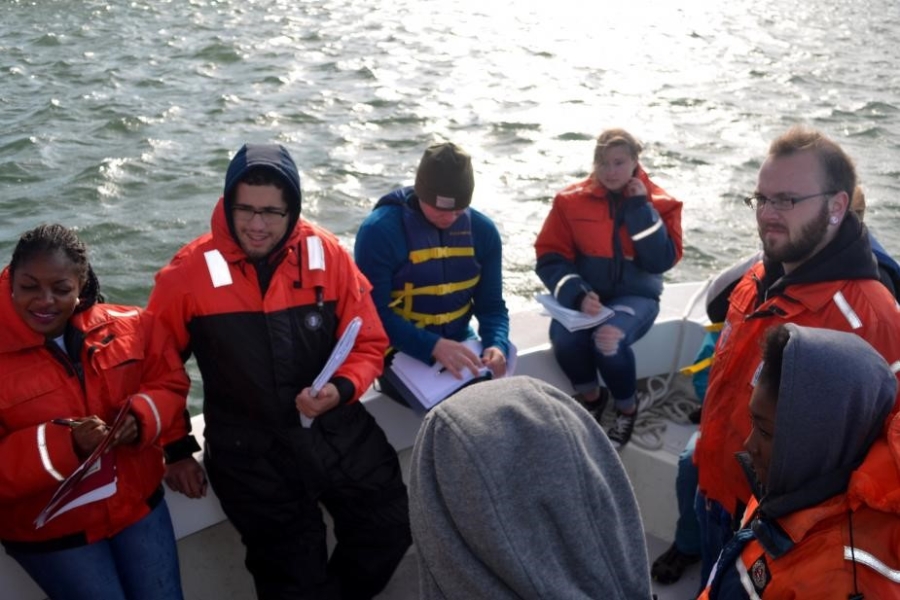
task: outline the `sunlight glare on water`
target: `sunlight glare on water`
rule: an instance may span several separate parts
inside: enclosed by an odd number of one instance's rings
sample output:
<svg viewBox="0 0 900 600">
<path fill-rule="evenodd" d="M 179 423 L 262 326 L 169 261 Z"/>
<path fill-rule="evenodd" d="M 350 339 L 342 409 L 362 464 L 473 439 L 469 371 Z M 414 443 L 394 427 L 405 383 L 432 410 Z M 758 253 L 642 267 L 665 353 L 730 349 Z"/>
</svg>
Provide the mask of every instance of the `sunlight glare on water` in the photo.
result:
<svg viewBox="0 0 900 600">
<path fill-rule="evenodd" d="M 738 200 L 752 190 L 768 141 L 794 123 L 810 123 L 836 138 L 856 159 L 870 205 L 867 219 L 889 251 L 900 247 L 898 108 L 900 11 L 893 0 L 852 3 L 837 0 L 633 1 L 616 3 L 476 1 L 445 3 L 401 0 L 348 3 L 335 0 L 208 0 L 112 3 L 61 1 L 52 3 L 13 1 L 0 4 L 0 253 L 8 254 L 19 233 L 43 221 L 58 221 L 78 227 L 89 245 L 106 292 L 116 301 L 144 303 L 155 272 L 181 245 L 207 229 L 229 159 L 243 142 L 277 141 L 287 146 L 301 167 L 304 216 L 333 230 L 348 245 L 376 199 L 396 186 L 410 184 L 423 148 L 434 140 L 451 139 L 471 151 L 476 171 L 475 205 L 496 220 L 504 240 L 505 287 L 510 308 L 524 308 L 541 285 L 533 271 L 533 242 L 556 191 L 588 174 L 594 139 L 604 127 L 623 126 L 644 142 L 643 163 L 655 181 L 684 202 L 685 259 L 666 276 L 671 282 L 702 278 L 755 249 L 757 242 L 752 215 Z"/>
</svg>

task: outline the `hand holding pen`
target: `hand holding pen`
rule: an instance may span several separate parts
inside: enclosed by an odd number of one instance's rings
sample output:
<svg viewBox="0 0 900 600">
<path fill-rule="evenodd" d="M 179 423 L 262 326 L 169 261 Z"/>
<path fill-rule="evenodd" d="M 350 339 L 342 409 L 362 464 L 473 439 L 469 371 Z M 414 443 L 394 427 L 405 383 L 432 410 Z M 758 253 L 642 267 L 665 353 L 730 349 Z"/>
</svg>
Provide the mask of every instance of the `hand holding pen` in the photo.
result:
<svg viewBox="0 0 900 600">
<path fill-rule="evenodd" d="M 75 419 L 53 419 L 52 424 L 69 427 L 72 432 L 72 440 L 74 449 L 77 455 L 83 459 L 90 455 L 94 450 L 104 439 L 111 428 L 104 421 L 95 415 Z M 111 441 L 110 448 L 123 444 L 131 444 L 138 441 L 138 426 L 134 415 L 127 414 L 121 428 L 117 430 L 115 439 Z"/>
<path fill-rule="evenodd" d="M 580 311 L 590 315 L 595 315 L 599 314 L 603 306 L 596 292 L 586 290 L 586 293 L 581 302 Z"/>
<path fill-rule="evenodd" d="M 464 370 L 468 369 L 473 376 L 477 376 L 482 365 L 482 361 L 480 357 L 469 349 L 465 344 L 446 338 L 440 338 L 436 344 L 432 353 L 433 358 L 442 365 L 441 372 L 448 371 L 457 379 L 462 379 Z"/>
</svg>

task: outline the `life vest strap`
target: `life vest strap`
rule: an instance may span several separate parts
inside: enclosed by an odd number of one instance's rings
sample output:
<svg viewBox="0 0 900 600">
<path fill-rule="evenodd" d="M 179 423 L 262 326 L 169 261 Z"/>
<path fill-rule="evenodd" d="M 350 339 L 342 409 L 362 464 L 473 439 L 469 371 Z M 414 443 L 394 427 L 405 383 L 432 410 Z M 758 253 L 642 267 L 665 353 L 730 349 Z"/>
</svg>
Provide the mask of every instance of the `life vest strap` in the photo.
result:
<svg viewBox="0 0 900 600">
<path fill-rule="evenodd" d="M 680 370 L 680 373 L 684 375 L 691 376 L 711 366 L 714 357 L 710 356 L 687 367 L 685 367 Z"/>
<path fill-rule="evenodd" d="M 457 257 L 467 257 L 474 256 L 474 247 L 444 247 L 434 247 L 411 251 L 409 254 L 409 259 L 413 264 L 417 264 L 425 262 L 429 260 L 450 258 Z"/>
<path fill-rule="evenodd" d="M 414 322 L 418 328 L 435 325 L 444 325 L 452 322 L 466 315 L 471 307 L 472 303 L 470 302 L 457 310 L 449 313 L 434 314 L 430 314 L 411 312 L 406 312 L 401 309 L 394 308 L 397 313 L 409 320 Z"/>
<path fill-rule="evenodd" d="M 394 300 L 390 305 L 392 308 L 396 306 L 405 299 L 423 295 L 440 296 L 446 295 L 475 287 L 480 279 L 480 275 L 478 275 L 466 281 L 439 284 L 428 286 L 415 287 L 408 282 L 402 291 L 394 291 L 390 294 Z"/>
</svg>

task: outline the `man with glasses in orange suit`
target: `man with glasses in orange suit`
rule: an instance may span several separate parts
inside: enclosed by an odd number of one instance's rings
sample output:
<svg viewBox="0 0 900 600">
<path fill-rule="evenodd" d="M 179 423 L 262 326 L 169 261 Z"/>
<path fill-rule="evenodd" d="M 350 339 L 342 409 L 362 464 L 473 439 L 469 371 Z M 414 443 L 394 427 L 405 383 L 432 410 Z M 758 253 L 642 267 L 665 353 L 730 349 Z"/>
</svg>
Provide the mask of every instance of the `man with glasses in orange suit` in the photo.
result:
<svg viewBox="0 0 900 600">
<path fill-rule="evenodd" d="M 371 286 L 334 235 L 302 219 L 299 171 L 287 150 L 277 144 L 249 144 L 238 150 L 227 170 L 223 194 L 213 211 L 211 231 L 184 246 L 158 275 L 147 307 L 170 329 L 184 359 L 193 352 L 203 379 L 205 430 L 205 466 L 213 488 L 246 547 L 246 566 L 253 576 L 259 600 L 304 599 L 369 599 L 381 591 L 411 544 L 407 495 L 396 453 L 359 399 L 380 372 L 388 341 L 370 294 Z M 194 498 L 205 492 L 203 471 L 191 455 L 195 446 L 185 439 L 167 446 L 167 481 L 172 488 Z M 363 323 L 346 359 L 320 388 L 311 386 L 327 361 L 339 337 L 357 316 Z M 329 560 L 320 502 L 333 518 L 337 544 Z"/>
<path fill-rule="evenodd" d="M 734 456 L 750 433 L 748 406 L 760 365 L 760 345 L 768 328 L 786 322 L 855 333 L 870 343 L 896 371 L 900 368 L 900 309 L 890 292 L 881 284 L 866 228 L 849 208 L 857 179 L 854 164 L 840 146 L 818 131 L 796 126 L 773 141 L 759 173 L 756 192 L 745 201 L 755 212 L 764 256 L 739 281 L 730 296 L 726 319 L 714 356 L 695 454 L 699 477 L 696 507 L 701 526 L 702 582 L 706 580 L 722 546 L 732 536 L 734 516 L 739 519 L 750 496 L 750 488 Z"/>
</svg>

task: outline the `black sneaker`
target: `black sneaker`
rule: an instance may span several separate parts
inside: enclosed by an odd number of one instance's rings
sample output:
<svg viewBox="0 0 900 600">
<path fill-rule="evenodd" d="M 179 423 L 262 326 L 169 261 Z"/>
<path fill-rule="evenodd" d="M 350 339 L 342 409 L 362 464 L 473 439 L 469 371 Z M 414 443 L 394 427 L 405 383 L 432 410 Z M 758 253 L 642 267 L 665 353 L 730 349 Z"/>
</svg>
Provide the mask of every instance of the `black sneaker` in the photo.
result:
<svg viewBox="0 0 900 600">
<path fill-rule="evenodd" d="M 673 542 L 668 550 L 658 557 L 653 563 L 651 570 L 651 575 L 654 580 L 663 584 L 669 584 L 677 582 L 688 567 L 700 561 L 700 555 L 688 554 L 682 553 Z"/>
<path fill-rule="evenodd" d="M 626 414 L 616 410 L 616 416 L 613 425 L 608 429 L 607 434 L 609 439 L 614 447 L 618 450 L 622 449 L 631 439 L 634 429 L 638 413 L 637 406 L 635 410 L 632 414 Z"/>
<path fill-rule="evenodd" d="M 599 425 L 601 421 L 601 417 L 608 403 L 609 397 L 609 392 L 607 388 L 600 388 L 600 394 L 597 400 L 593 401 L 586 401 L 582 393 L 577 393 L 572 397 L 592 415 Z"/>
</svg>

